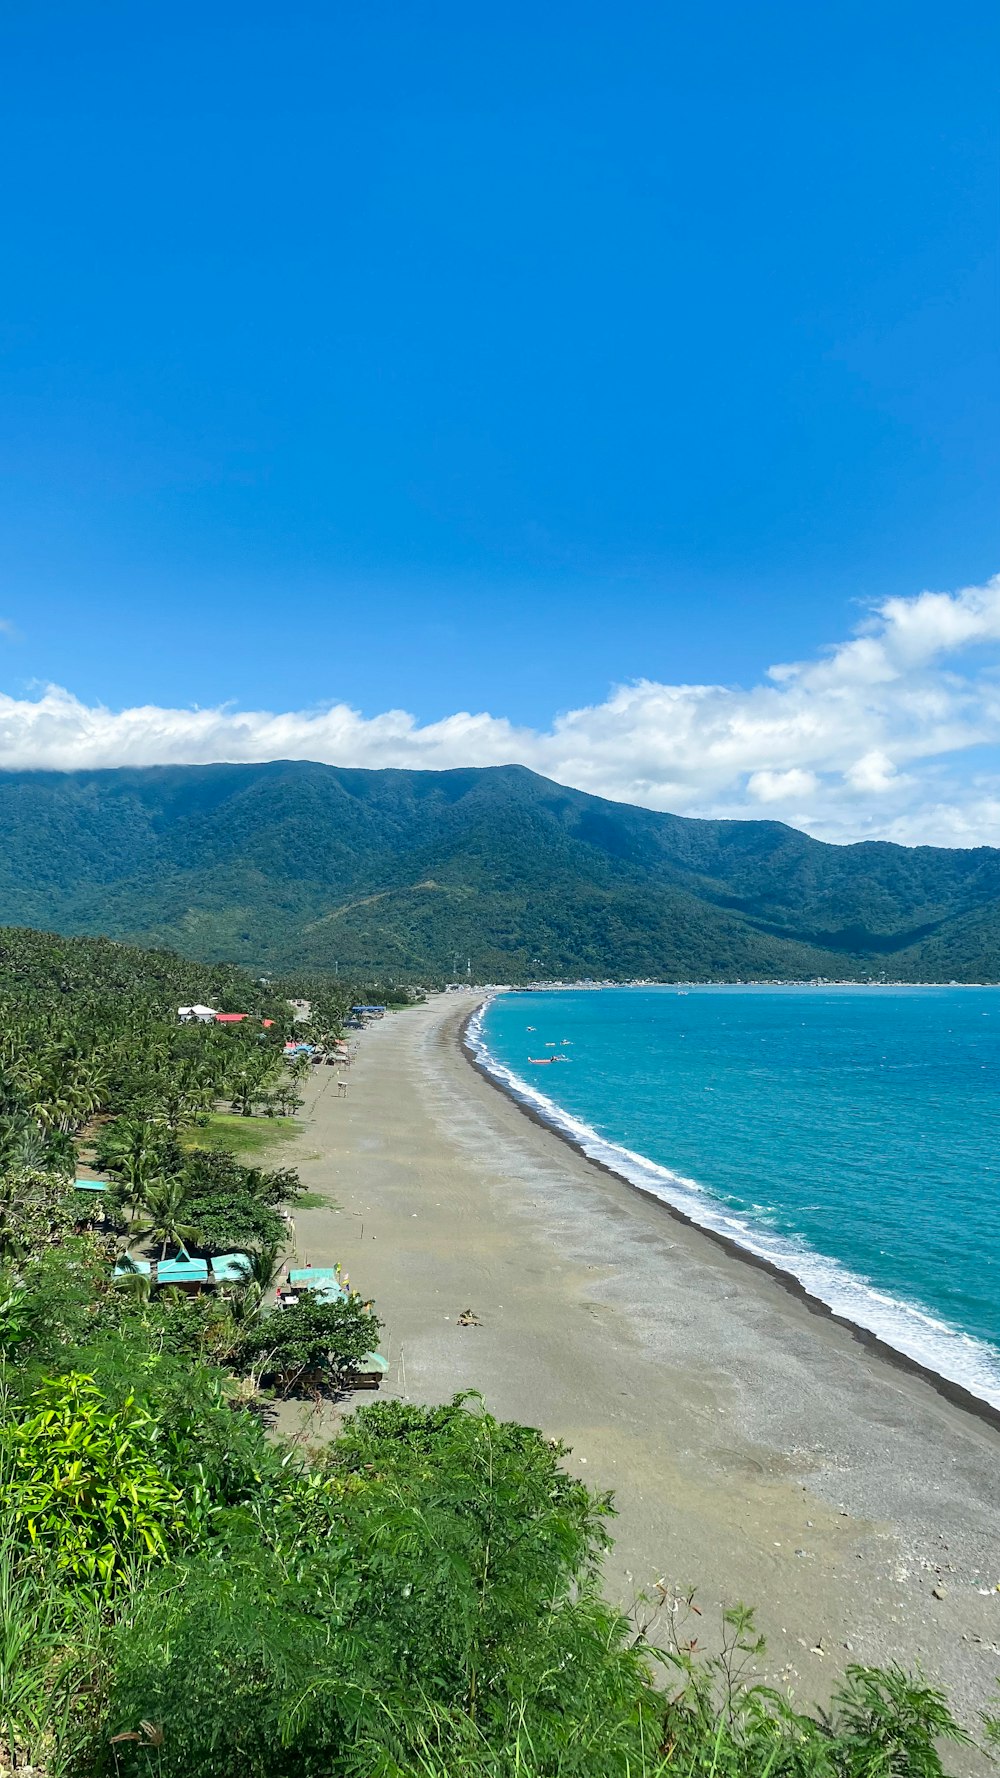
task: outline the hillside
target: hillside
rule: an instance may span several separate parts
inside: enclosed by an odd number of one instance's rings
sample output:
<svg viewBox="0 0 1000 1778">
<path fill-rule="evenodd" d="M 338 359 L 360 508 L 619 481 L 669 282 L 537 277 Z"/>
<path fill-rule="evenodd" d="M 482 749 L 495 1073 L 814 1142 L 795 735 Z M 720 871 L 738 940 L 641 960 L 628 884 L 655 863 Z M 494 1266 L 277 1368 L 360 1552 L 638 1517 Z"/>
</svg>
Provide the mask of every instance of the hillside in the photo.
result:
<svg viewBox="0 0 1000 1778">
<path fill-rule="evenodd" d="M 884 842 L 831 847 L 775 822 L 693 820 L 614 803 L 558 786 L 518 766 L 431 772 L 351 770 L 303 762 L 0 775 L 0 921 L 172 947 L 187 955 L 271 970 L 302 967 L 406 975 L 463 973 L 468 960 L 477 979 L 549 975 L 683 978 L 841 976 L 884 971 L 900 979 L 993 980 L 1000 976 L 1000 851 L 898 847 Z"/>
</svg>

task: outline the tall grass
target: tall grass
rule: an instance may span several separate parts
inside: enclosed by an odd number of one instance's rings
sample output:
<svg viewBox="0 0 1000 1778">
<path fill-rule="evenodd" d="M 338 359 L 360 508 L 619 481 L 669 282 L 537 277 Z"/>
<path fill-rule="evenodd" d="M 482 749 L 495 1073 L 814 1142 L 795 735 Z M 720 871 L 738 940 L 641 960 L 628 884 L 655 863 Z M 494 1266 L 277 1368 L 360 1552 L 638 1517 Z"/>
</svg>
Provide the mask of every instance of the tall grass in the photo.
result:
<svg viewBox="0 0 1000 1778">
<path fill-rule="evenodd" d="M 52 1778 L 67 1778 L 90 1739 L 99 1690 L 98 1680 L 103 1632 L 100 1610 L 95 1600 L 68 1591 L 63 1577 L 28 1571 L 18 1562 L 18 1552 L 5 1540 L 0 1556 L 0 1766 L 14 1771 L 27 1766 Z"/>
</svg>

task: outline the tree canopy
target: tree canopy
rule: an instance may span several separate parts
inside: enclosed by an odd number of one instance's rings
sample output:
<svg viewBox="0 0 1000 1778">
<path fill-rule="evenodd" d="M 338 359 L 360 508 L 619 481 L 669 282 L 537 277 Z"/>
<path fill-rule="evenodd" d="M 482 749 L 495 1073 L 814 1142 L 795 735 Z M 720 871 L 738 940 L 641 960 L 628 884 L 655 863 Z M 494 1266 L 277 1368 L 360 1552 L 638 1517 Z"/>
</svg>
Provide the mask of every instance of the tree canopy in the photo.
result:
<svg viewBox="0 0 1000 1778">
<path fill-rule="evenodd" d="M 366 771 L 289 761 L 264 764 L 59 773 L 4 773 L 0 779 L 0 815 L 6 842 L 0 862 L 0 905 L 8 919 L 173 946 L 194 956 L 232 960 L 271 974 L 307 969 L 340 980 L 368 978 L 380 1001 L 400 982 L 472 974 L 474 979 L 515 981 L 542 976 L 679 979 L 854 977 L 886 972 L 903 980 L 996 980 L 1000 953 L 1000 852 L 993 849 L 908 848 L 885 843 L 828 846 L 777 822 L 693 820 L 616 803 L 559 786 L 517 766 L 430 772 Z"/>
</svg>

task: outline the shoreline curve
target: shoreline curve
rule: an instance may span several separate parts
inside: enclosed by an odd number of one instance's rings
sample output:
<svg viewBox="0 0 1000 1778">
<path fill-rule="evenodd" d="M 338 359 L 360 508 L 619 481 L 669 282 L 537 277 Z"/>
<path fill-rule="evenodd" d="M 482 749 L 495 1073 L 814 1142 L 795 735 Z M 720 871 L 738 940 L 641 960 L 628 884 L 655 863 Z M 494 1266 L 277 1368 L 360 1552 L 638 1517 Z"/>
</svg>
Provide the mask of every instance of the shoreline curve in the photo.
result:
<svg viewBox="0 0 1000 1778">
<path fill-rule="evenodd" d="M 654 1204 L 676 1222 L 711 1242 L 720 1251 L 770 1278 L 811 1314 L 844 1329 L 857 1344 L 895 1369 L 925 1382 L 942 1398 L 993 1429 L 1000 1432 L 1000 1409 L 968 1388 L 899 1349 L 873 1331 L 840 1312 L 808 1288 L 794 1273 L 680 1209 L 665 1197 L 592 1154 L 568 1130 L 521 1097 L 483 1063 L 470 1036 L 471 1023 L 486 1009 L 487 998 L 472 1007 L 457 1029 L 459 1050 L 478 1076 L 533 1123 L 561 1141 L 591 1167 Z"/>
</svg>

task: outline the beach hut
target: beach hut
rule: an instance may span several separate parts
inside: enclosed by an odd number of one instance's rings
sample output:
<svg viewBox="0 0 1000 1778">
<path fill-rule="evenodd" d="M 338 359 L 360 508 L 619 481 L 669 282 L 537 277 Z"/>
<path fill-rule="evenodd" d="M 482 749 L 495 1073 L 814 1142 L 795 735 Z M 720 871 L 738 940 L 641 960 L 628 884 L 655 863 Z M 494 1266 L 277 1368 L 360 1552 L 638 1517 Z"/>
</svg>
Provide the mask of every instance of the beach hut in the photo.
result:
<svg viewBox="0 0 1000 1778">
<path fill-rule="evenodd" d="M 338 1276 L 335 1268 L 309 1267 L 289 1270 L 289 1285 L 293 1294 L 308 1289 L 320 1303 L 332 1304 L 347 1300 L 348 1293 Z"/>
<path fill-rule="evenodd" d="M 113 1277 L 122 1278 L 137 1276 L 150 1277 L 152 1268 L 149 1260 L 138 1258 L 138 1259 L 126 1254 L 119 1258 L 113 1269 Z"/>
<path fill-rule="evenodd" d="M 379 1352 L 373 1352 L 360 1362 L 357 1369 L 346 1379 L 348 1387 L 355 1389 L 378 1389 L 383 1376 L 388 1372 L 388 1362 Z"/>
<path fill-rule="evenodd" d="M 337 1283 L 328 1283 L 314 1287 L 313 1293 L 317 1301 L 323 1304 L 333 1305 L 347 1300 L 348 1294 L 344 1286 Z"/>
<path fill-rule="evenodd" d="M 157 1263 L 156 1281 L 159 1286 L 169 1285 L 178 1287 L 192 1294 L 197 1294 L 208 1285 L 208 1262 L 200 1259 L 193 1259 L 182 1249 L 179 1254 L 170 1260 L 162 1260 Z"/>
<path fill-rule="evenodd" d="M 212 1281 L 216 1284 L 225 1284 L 236 1285 L 246 1283 L 251 1274 L 251 1263 L 249 1255 L 243 1252 L 234 1252 L 212 1256 L 210 1263 Z"/>
<path fill-rule="evenodd" d="M 289 1275 L 289 1283 L 293 1288 L 315 1290 L 334 1289 L 341 1295 L 345 1295 L 335 1268 L 309 1266 L 290 1270 Z"/>
<path fill-rule="evenodd" d="M 74 1190 L 89 1193 L 100 1193 L 108 1189 L 108 1182 L 104 1181 L 76 1178 L 74 1182 Z"/>
</svg>

